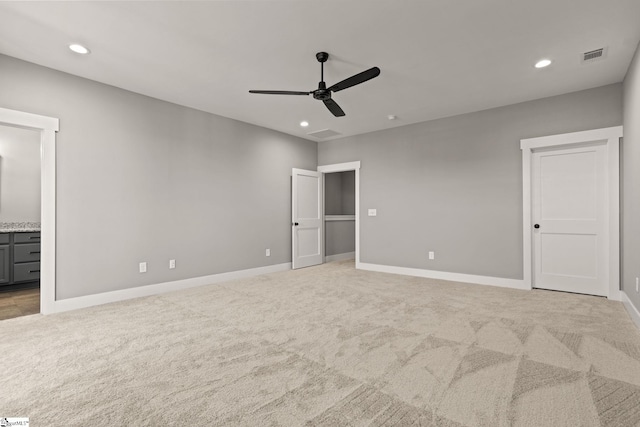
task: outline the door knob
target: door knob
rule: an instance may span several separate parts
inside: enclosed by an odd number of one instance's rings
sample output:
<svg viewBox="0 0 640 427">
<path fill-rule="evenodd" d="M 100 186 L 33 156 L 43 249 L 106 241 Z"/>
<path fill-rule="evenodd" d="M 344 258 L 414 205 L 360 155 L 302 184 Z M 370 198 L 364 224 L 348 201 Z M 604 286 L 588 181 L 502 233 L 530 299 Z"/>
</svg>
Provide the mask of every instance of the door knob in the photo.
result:
<svg viewBox="0 0 640 427">
<path fill-rule="evenodd" d="M 294 226 L 298 226 L 300 224 L 298 222 L 294 222 Z"/>
<path fill-rule="evenodd" d="M 540 227 L 540 225 L 539 224 L 535 224 L 534 227 L 534 228 L 539 229 Z"/>
</svg>

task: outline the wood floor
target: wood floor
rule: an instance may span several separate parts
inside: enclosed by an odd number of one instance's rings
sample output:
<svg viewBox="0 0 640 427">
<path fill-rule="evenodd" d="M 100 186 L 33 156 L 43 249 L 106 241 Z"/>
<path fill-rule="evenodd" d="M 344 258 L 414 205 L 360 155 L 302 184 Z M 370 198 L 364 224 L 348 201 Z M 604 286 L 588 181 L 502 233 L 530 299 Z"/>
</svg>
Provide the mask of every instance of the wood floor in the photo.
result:
<svg viewBox="0 0 640 427">
<path fill-rule="evenodd" d="M 8 319 L 23 316 L 40 313 L 40 291 L 39 287 L 34 289 L 27 289 L 0 293 L 0 320 Z"/>
</svg>

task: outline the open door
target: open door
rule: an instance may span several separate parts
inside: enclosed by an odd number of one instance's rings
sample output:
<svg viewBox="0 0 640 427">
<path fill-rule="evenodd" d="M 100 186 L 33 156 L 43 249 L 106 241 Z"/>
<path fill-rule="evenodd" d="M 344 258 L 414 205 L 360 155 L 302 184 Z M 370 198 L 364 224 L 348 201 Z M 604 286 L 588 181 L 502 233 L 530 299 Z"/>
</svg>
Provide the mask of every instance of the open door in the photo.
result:
<svg viewBox="0 0 640 427">
<path fill-rule="evenodd" d="M 323 260 L 324 247 L 323 236 L 323 208 L 322 173 L 293 168 L 292 173 L 292 268 L 296 269 L 321 264 Z"/>
</svg>

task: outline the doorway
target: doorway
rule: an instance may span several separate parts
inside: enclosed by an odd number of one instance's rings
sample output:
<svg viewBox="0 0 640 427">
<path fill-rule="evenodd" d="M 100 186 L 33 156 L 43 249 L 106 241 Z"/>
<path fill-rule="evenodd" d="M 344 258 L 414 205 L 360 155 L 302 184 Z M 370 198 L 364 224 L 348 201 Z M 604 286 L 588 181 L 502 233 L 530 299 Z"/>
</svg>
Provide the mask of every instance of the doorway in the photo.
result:
<svg viewBox="0 0 640 427">
<path fill-rule="evenodd" d="M 355 240 L 355 248 L 354 255 L 349 258 L 355 258 L 356 268 L 359 268 L 360 261 L 359 246 L 359 183 L 360 161 L 346 163 L 318 166 L 317 171 L 308 171 L 297 169 L 292 169 L 292 269 L 325 263 L 326 259 L 325 252 L 325 196 L 324 192 L 325 174 L 353 171 L 354 191 L 354 213 L 353 217 Z"/>
<path fill-rule="evenodd" d="M 622 127 L 617 127 L 521 140 L 523 154 L 523 203 L 524 279 L 529 281 L 532 288 L 537 288 L 595 295 L 616 299 L 620 297 L 619 282 L 619 139 L 622 135 Z"/>
<path fill-rule="evenodd" d="M 40 185 L 41 196 L 40 205 L 41 238 L 40 247 L 40 313 L 47 314 L 55 311 L 56 245 L 56 213 L 55 209 L 56 193 L 56 133 L 59 128 L 59 119 L 10 109 L 0 108 L 0 125 L 37 131 L 40 135 L 40 154 L 41 158 Z"/>
<path fill-rule="evenodd" d="M 355 171 L 324 173 L 324 234 L 325 262 L 355 259 Z"/>
<path fill-rule="evenodd" d="M 41 164 L 40 147 L 40 134 L 32 130 L 0 125 L 0 320 L 40 313 L 40 293 L 39 289 L 41 200 L 40 179 Z"/>
</svg>

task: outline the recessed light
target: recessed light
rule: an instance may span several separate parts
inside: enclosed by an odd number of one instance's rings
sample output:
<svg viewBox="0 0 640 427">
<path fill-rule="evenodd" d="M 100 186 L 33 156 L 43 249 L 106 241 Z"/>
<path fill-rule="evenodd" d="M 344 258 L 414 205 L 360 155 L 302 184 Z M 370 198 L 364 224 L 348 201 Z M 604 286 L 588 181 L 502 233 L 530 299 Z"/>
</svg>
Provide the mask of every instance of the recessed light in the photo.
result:
<svg viewBox="0 0 640 427">
<path fill-rule="evenodd" d="M 79 44 L 70 44 L 69 47 L 69 49 L 76 53 L 84 55 L 90 53 L 90 50 L 84 46 Z"/>
<path fill-rule="evenodd" d="M 388 120 L 396 120 L 397 118 L 397 116 L 395 115 L 388 115 Z"/>
<path fill-rule="evenodd" d="M 551 60 L 547 59 L 542 59 L 535 64 L 535 68 L 543 68 L 548 66 L 551 64 Z"/>
<path fill-rule="evenodd" d="M 305 127 L 309 126 L 309 123 L 306 121 L 301 121 L 300 124 L 301 127 Z"/>
</svg>

